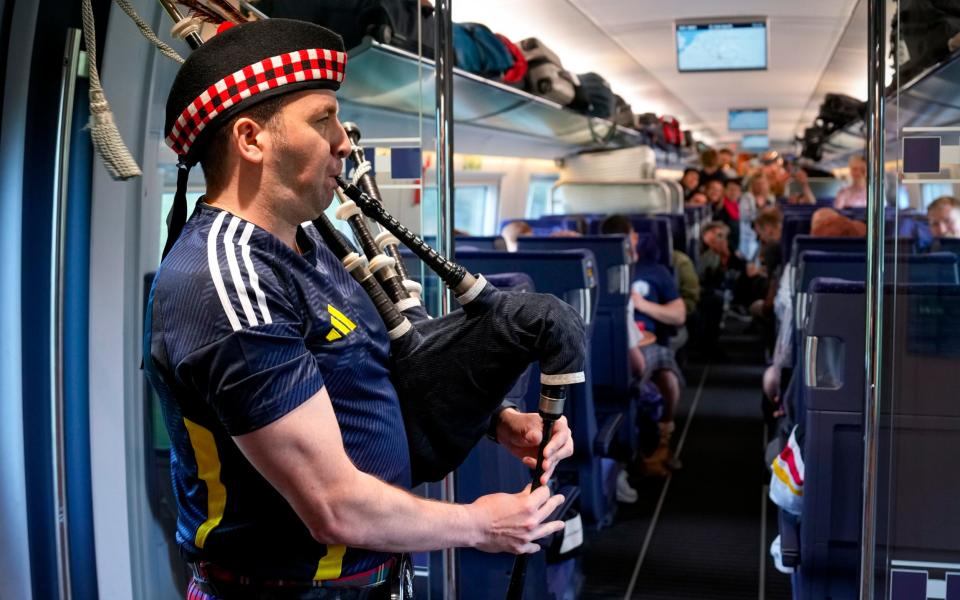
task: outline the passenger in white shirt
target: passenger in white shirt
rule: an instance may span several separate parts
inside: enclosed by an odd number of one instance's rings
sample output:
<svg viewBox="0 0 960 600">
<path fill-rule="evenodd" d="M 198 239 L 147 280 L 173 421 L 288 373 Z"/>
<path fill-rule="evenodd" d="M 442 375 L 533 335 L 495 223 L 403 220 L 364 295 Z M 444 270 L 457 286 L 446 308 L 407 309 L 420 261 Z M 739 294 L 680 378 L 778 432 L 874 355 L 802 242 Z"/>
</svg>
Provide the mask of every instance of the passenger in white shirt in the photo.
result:
<svg viewBox="0 0 960 600">
<path fill-rule="evenodd" d="M 849 168 L 852 181 L 851 185 L 843 188 L 838 192 L 834 202 L 834 207 L 838 210 L 846 208 L 853 208 L 866 207 L 867 203 L 866 186 L 867 167 L 865 159 L 859 155 L 854 155 L 849 160 Z"/>
<path fill-rule="evenodd" d="M 759 248 L 759 243 L 753 227 L 753 221 L 764 208 L 775 205 L 776 201 L 770 190 L 769 179 L 762 173 L 756 173 L 750 181 L 749 186 L 750 191 L 743 194 L 739 200 L 740 235 L 739 248 L 740 252 L 747 261 L 753 260 Z"/>
</svg>

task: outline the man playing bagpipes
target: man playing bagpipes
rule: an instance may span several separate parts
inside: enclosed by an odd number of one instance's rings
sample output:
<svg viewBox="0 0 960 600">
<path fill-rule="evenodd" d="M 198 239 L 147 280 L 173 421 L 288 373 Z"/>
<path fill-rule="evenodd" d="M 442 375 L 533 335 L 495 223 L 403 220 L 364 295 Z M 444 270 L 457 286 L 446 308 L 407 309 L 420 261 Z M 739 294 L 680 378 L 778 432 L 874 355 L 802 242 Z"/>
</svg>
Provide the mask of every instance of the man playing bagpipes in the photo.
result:
<svg viewBox="0 0 960 600">
<path fill-rule="evenodd" d="M 275 19 L 230 27 L 196 50 L 180 69 L 167 100 L 166 141 L 180 157 L 180 175 L 167 248 L 150 293 L 144 340 L 145 371 L 160 397 L 171 442 L 172 479 L 178 504 L 177 543 L 193 571 L 188 598 L 388 598 L 388 581 L 402 553 L 457 547 L 522 554 L 539 550 L 533 541 L 562 529 L 562 521 L 544 521 L 564 500 L 544 486 L 532 492 L 490 494 L 468 505 L 437 502 L 411 495 L 411 461 L 398 394 L 390 381 L 391 349 L 387 328 L 370 299 L 325 244 L 315 227 L 300 225 L 318 217 L 330 203 L 350 144 L 337 116 L 336 91 L 343 80 L 346 57 L 340 37 L 318 25 Z M 541 438 L 540 416 L 506 409 L 493 429 L 500 441 L 532 468 Z M 541 482 L 546 482 L 557 463 L 574 452 L 569 427 L 561 417 L 544 450 Z M 188 168 L 200 162 L 208 190 L 186 221 L 185 192 Z"/>
</svg>

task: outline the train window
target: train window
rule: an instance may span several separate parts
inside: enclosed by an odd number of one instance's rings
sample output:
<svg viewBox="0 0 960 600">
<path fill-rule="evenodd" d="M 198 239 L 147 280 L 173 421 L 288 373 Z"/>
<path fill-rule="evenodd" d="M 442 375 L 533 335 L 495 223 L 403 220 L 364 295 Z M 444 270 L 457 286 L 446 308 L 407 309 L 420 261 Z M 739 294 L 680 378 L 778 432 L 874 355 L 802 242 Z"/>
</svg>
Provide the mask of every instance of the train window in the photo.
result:
<svg viewBox="0 0 960 600">
<path fill-rule="evenodd" d="M 558 175 L 544 175 L 540 176 L 531 176 L 528 188 L 526 217 L 534 219 L 538 218 L 545 214 L 549 214 L 553 211 L 550 202 L 550 193 L 553 185 L 558 179 Z"/>
<path fill-rule="evenodd" d="M 935 200 L 942 196 L 952 196 L 954 192 L 953 185 L 948 183 L 925 183 L 921 185 L 922 201 L 923 208 L 925 208 Z"/>
<path fill-rule="evenodd" d="M 174 188 L 163 191 L 161 198 L 161 204 L 159 222 L 160 229 L 159 244 L 157 252 L 158 264 L 163 250 L 167 236 L 167 216 L 173 204 L 174 197 L 175 193 Z M 205 192 L 200 191 L 187 193 L 187 201 L 188 211 L 192 209 L 196 202 Z"/>
<path fill-rule="evenodd" d="M 496 233 L 497 200 L 498 186 L 491 184 L 475 184 L 471 184 L 456 186 L 454 192 L 454 227 L 471 235 L 492 235 Z M 437 210 L 437 190 L 435 186 L 424 187 L 422 211 L 424 215 L 434 215 Z M 423 236 L 436 236 L 436 222 L 424 222 Z"/>
</svg>

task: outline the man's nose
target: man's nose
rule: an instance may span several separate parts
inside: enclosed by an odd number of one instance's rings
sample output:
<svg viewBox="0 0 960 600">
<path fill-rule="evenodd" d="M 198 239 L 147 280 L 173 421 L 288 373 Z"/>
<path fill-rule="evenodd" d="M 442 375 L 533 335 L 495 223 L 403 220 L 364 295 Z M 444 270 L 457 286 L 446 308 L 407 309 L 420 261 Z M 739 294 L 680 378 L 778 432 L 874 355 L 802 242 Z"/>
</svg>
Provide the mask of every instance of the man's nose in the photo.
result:
<svg viewBox="0 0 960 600">
<path fill-rule="evenodd" d="M 332 146 L 332 153 L 339 158 L 343 159 L 348 157 L 351 150 L 351 143 L 342 124 L 337 119 L 337 135 Z"/>
</svg>

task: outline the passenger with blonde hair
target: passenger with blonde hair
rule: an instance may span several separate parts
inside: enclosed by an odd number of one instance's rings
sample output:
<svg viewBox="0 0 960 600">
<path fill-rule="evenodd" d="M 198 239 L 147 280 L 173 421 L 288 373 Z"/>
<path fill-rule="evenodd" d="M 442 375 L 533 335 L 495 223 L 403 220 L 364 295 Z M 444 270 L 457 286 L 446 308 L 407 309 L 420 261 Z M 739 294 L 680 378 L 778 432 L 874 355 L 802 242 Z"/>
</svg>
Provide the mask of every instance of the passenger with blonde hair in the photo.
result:
<svg viewBox="0 0 960 600">
<path fill-rule="evenodd" d="M 867 167 L 865 159 L 859 155 L 854 155 L 849 159 L 848 163 L 852 184 L 839 190 L 834 202 L 834 207 L 838 210 L 846 208 L 857 208 L 866 207 L 867 203 L 866 186 Z"/>
</svg>

